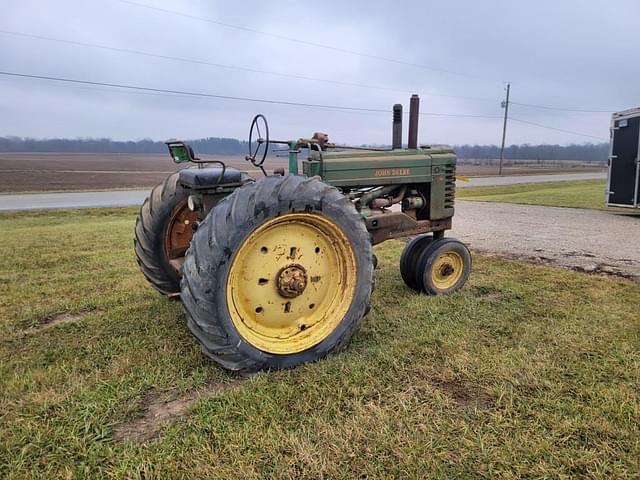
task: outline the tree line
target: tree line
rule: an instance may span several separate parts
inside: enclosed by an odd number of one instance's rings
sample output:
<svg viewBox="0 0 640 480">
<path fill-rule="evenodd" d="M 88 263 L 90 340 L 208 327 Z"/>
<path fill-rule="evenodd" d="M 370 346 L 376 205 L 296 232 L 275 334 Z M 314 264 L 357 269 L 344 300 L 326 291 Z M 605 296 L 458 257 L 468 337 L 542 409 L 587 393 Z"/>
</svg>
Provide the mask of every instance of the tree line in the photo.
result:
<svg viewBox="0 0 640 480">
<path fill-rule="evenodd" d="M 92 139 L 41 139 L 14 137 L 0 137 L 0 152 L 17 152 L 40 153 L 48 152 L 63 153 L 125 153 L 129 154 L 136 153 L 167 153 L 167 147 L 164 142 L 146 139 L 135 141 L 118 141 L 106 138 Z M 212 137 L 188 141 L 197 153 L 214 154 L 246 154 L 248 142 L 235 139 Z"/>
<path fill-rule="evenodd" d="M 609 143 L 599 143 L 597 144 L 588 144 L 554 145 L 550 144 L 532 145 L 527 144 L 517 145 L 511 145 L 505 148 L 504 157 L 508 159 L 519 160 L 573 160 L 595 162 L 606 161 L 609 154 Z M 464 159 L 495 159 L 500 157 L 500 147 L 495 145 L 457 145 L 455 149 L 457 156 Z"/>
<path fill-rule="evenodd" d="M 118 141 L 106 138 L 92 139 L 41 139 L 14 137 L 0 137 L 0 152 L 22 152 L 37 153 L 41 152 L 76 153 L 166 153 L 166 146 L 163 142 L 146 139 L 135 141 Z M 526 144 L 505 147 L 505 158 L 516 160 L 568 160 L 591 161 L 606 161 L 609 147 L 607 143 L 592 144 L 553 145 L 549 144 L 532 145 Z M 248 142 L 231 138 L 210 137 L 188 141 L 197 153 L 231 155 L 248 153 Z M 473 145 L 466 144 L 453 146 L 460 159 L 497 159 L 501 150 L 495 145 Z"/>
</svg>

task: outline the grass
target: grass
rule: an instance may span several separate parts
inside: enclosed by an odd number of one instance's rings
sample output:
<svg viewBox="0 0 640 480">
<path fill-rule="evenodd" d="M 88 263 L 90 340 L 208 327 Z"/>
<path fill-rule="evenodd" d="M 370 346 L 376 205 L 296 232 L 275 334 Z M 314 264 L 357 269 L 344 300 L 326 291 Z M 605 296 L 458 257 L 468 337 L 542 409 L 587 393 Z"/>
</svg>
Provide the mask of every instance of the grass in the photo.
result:
<svg viewBox="0 0 640 480">
<path fill-rule="evenodd" d="M 0 477 L 17 478 L 497 478 L 639 477 L 640 449 L 640 285 L 628 281 L 588 276 L 576 272 L 477 256 L 469 284 L 456 295 L 438 298 L 417 295 L 403 286 L 396 264 L 403 244 L 392 241 L 376 248 L 380 261 L 372 310 L 346 352 L 294 370 L 264 373 L 240 380 L 205 359 L 184 325 L 180 305 L 157 295 L 138 273 L 132 253 L 133 209 L 0 214 Z M 145 415 L 153 399 L 186 397 L 207 389 L 216 393 L 200 397 L 184 415 L 157 426 L 160 435 L 145 442 L 118 439 L 118 430 Z"/>
<path fill-rule="evenodd" d="M 607 210 L 605 203 L 605 180 L 586 180 L 582 181 L 551 182 L 498 186 L 461 188 L 457 190 L 456 195 L 459 199 L 469 200 L 537 205 Z"/>
</svg>

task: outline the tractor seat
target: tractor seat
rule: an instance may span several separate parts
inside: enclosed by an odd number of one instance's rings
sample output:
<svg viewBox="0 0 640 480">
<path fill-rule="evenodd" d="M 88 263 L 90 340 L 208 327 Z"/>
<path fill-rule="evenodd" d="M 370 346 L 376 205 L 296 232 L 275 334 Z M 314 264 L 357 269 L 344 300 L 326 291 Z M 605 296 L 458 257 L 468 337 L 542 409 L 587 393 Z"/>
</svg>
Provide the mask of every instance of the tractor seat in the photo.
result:
<svg viewBox="0 0 640 480">
<path fill-rule="evenodd" d="M 247 174 L 231 167 L 224 168 L 224 175 L 222 167 L 208 167 L 206 168 L 189 168 L 181 170 L 179 174 L 179 181 L 184 187 L 195 189 L 204 189 L 219 186 L 233 184 L 243 184 L 249 177 Z"/>
</svg>

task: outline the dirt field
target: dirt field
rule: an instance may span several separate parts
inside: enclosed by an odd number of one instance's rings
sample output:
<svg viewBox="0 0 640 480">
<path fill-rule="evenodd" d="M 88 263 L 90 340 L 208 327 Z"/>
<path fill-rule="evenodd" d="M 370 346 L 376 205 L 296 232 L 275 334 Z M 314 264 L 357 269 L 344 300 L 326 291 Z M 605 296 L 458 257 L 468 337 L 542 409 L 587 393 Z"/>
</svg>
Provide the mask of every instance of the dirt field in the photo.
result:
<svg viewBox="0 0 640 480">
<path fill-rule="evenodd" d="M 50 191 L 128 189 L 139 187 L 150 187 L 159 183 L 171 173 L 179 168 L 168 155 L 152 154 L 74 154 L 56 153 L 46 154 L 39 153 L 35 154 L 0 154 L 0 193 L 33 192 Z M 203 156 L 203 158 L 220 159 L 237 168 L 248 169 L 248 163 L 240 156 Z M 273 165 L 284 165 L 284 160 L 274 159 Z"/>
<path fill-rule="evenodd" d="M 77 154 L 55 153 L 0 154 L 0 193 L 38 192 L 49 191 L 129 189 L 140 187 L 147 188 L 159 183 L 170 173 L 178 168 L 167 155 L 155 154 Z M 553 166 L 546 168 L 535 166 L 509 166 L 504 168 L 504 175 L 540 173 L 580 172 L 599 171 L 599 168 L 591 168 L 572 163 L 561 167 Z M 492 165 L 474 165 L 461 162 L 458 168 L 459 175 L 476 176 L 488 176 L 497 174 L 497 167 Z M 222 159 L 230 166 L 246 170 L 253 167 L 246 162 L 242 156 L 217 156 L 201 155 L 202 158 Z M 273 156 L 266 161 L 269 169 L 286 167 L 287 159 Z"/>
</svg>

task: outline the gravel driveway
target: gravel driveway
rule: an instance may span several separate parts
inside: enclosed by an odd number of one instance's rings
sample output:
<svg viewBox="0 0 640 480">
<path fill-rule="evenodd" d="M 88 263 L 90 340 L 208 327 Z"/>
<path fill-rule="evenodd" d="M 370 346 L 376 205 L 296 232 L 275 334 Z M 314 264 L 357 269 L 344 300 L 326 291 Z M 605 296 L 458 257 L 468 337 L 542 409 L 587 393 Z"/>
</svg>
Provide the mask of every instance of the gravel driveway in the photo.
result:
<svg viewBox="0 0 640 480">
<path fill-rule="evenodd" d="M 468 201 L 457 201 L 453 225 L 452 235 L 463 241 L 476 251 L 552 264 L 587 272 L 612 274 L 640 280 L 640 212 L 616 213 L 593 210 Z"/>
</svg>

